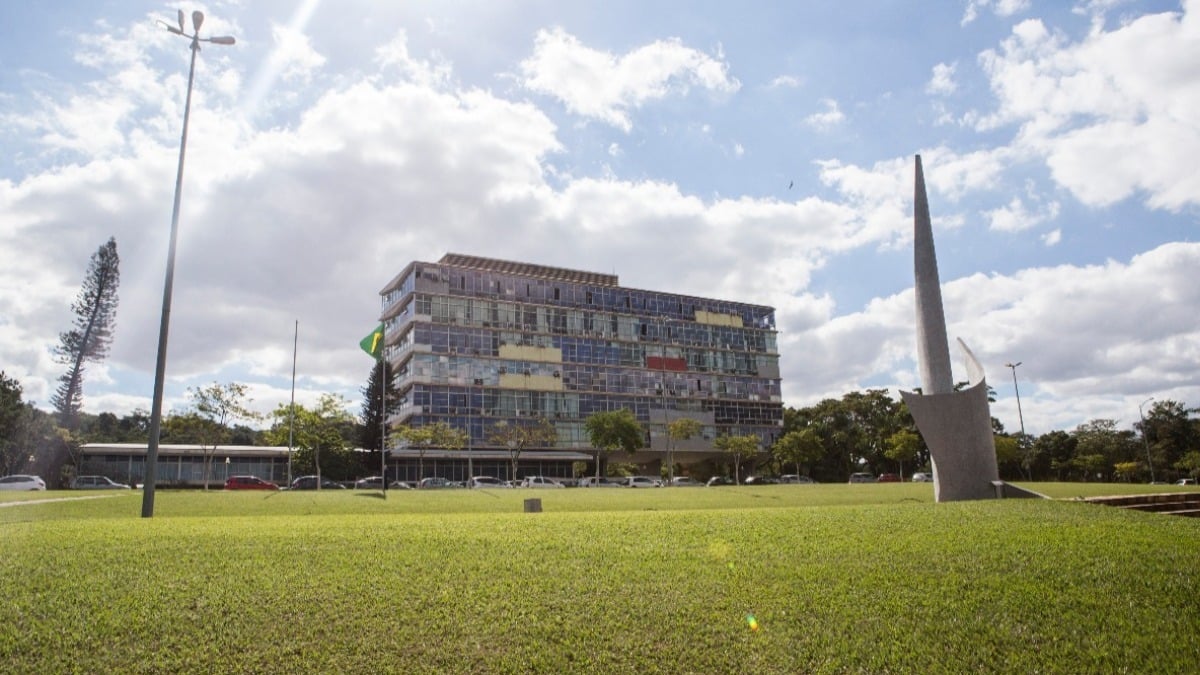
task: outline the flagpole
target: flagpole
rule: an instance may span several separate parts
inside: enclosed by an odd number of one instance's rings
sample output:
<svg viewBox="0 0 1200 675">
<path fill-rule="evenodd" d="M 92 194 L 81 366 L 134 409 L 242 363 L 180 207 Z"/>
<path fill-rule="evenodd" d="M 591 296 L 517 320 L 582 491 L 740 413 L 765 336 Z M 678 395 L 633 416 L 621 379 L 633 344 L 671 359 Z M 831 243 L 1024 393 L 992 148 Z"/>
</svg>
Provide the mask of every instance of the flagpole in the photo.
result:
<svg viewBox="0 0 1200 675">
<path fill-rule="evenodd" d="M 381 467 L 382 485 L 383 493 L 386 499 L 387 489 L 386 455 L 387 449 L 387 397 L 388 363 L 384 353 L 384 348 L 380 347 L 380 371 L 381 389 L 381 409 L 380 413 L 381 435 Z"/>
<path fill-rule="evenodd" d="M 298 345 L 298 320 L 295 321 L 294 336 L 293 363 L 292 374 L 291 399 L 289 410 L 288 462 L 287 467 L 287 475 L 288 485 L 291 486 L 292 476 L 292 465 L 293 443 L 295 386 L 296 370 L 296 357 Z"/>
</svg>

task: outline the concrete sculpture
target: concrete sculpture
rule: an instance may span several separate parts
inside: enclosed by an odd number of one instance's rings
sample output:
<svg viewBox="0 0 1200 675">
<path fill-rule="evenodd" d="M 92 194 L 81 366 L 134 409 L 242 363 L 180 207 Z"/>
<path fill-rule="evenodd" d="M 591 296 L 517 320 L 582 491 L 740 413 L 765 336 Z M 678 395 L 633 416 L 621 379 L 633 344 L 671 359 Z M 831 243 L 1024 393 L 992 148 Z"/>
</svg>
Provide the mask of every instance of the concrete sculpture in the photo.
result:
<svg viewBox="0 0 1200 675">
<path fill-rule="evenodd" d="M 958 340 L 966 358 L 969 386 L 961 391 L 954 391 L 945 322 L 928 204 L 920 156 L 916 155 L 915 171 L 914 228 L 915 298 L 919 363 L 922 393 L 900 392 L 932 456 L 935 498 L 939 502 L 1005 497 L 1006 486 L 999 481 L 985 376 L 982 367 L 964 343 Z"/>
</svg>

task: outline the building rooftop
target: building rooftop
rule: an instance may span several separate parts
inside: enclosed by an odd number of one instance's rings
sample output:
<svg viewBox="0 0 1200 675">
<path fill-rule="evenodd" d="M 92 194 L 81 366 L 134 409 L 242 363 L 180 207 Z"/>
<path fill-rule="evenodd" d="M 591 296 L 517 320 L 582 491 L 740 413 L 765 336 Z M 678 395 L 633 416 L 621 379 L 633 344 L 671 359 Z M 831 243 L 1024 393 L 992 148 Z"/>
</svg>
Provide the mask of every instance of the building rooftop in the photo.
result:
<svg viewBox="0 0 1200 675">
<path fill-rule="evenodd" d="M 619 285 L 617 275 L 590 272 L 528 263 L 501 260 L 454 253 L 447 253 L 439 260 L 439 264 L 469 269 L 491 271 L 547 279 L 614 287 Z"/>
</svg>

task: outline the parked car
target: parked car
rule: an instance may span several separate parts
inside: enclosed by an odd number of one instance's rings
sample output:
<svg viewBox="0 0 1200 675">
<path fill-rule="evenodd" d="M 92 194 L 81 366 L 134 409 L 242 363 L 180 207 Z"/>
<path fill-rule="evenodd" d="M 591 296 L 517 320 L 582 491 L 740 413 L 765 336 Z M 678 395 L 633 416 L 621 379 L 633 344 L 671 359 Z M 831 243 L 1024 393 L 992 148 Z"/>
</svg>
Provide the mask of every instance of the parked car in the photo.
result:
<svg viewBox="0 0 1200 675">
<path fill-rule="evenodd" d="M 1185 478 L 1179 479 L 1176 483 L 1176 485 L 1181 486 L 1193 486 L 1197 485 L 1197 480 L 1193 478 Z"/>
<path fill-rule="evenodd" d="M 11 491 L 43 491 L 47 489 L 44 480 L 38 476 L 33 475 L 15 474 L 0 478 L 0 490 Z"/>
<path fill-rule="evenodd" d="M 471 478 L 468 482 L 469 487 L 474 488 L 495 488 L 506 489 L 510 487 L 505 481 L 496 477 L 488 476 L 476 476 Z"/>
<path fill-rule="evenodd" d="M 622 482 L 606 477 L 597 477 L 593 476 L 582 478 L 578 481 L 578 487 L 584 488 L 599 487 L 622 487 Z"/>
<path fill-rule="evenodd" d="M 522 482 L 521 487 L 526 488 L 563 488 L 564 486 L 556 481 L 546 477 L 540 476 L 527 476 Z"/>
<path fill-rule="evenodd" d="M 413 483 L 406 481 L 395 480 L 388 484 L 388 489 L 415 489 Z"/>
<path fill-rule="evenodd" d="M 292 490 L 313 490 L 318 489 L 318 477 L 314 475 L 307 475 L 295 478 L 288 487 Z M 332 489 L 341 490 L 346 488 L 342 484 L 322 476 L 319 480 L 320 489 Z"/>
<path fill-rule="evenodd" d="M 876 480 L 876 482 L 881 483 L 890 483 L 901 482 L 901 479 L 899 475 L 892 473 L 883 473 L 885 474 L 880 474 Z"/>
<path fill-rule="evenodd" d="M 874 483 L 876 480 L 873 474 L 866 472 L 858 472 L 850 474 L 848 483 Z"/>
<path fill-rule="evenodd" d="M 727 477 L 721 476 L 714 476 L 707 481 L 706 485 L 710 487 L 715 486 L 735 485 L 733 480 Z"/>
<path fill-rule="evenodd" d="M 422 478 L 417 485 L 417 489 L 440 489 L 450 487 L 450 483 L 446 478 L 435 476 Z"/>
<path fill-rule="evenodd" d="M 933 473 L 918 472 L 913 474 L 911 478 L 911 482 L 933 482 Z"/>
<path fill-rule="evenodd" d="M 807 476 L 795 474 L 786 474 L 780 477 L 780 483 L 785 484 L 815 484 L 814 480 Z"/>
<path fill-rule="evenodd" d="M 670 479 L 670 485 L 674 487 L 696 487 L 703 485 L 690 476 L 684 476 L 680 477 L 678 476 Z"/>
<path fill-rule="evenodd" d="M 744 484 L 747 485 L 764 485 L 777 484 L 781 481 L 773 477 L 763 476 L 750 476 L 745 479 Z"/>
<path fill-rule="evenodd" d="M 227 479 L 224 486 L 224 490 L 277 490 L 280 488 L 274 482 L 267 481 L 252 475 L 241 475 L 237 476 L 232 476 Z"/>
<path fill-rule="evenodd" d="M 129 485 L 124 484 L 113 481 L 106 476 L 94 475 L 84 475 L 75 477 L 71 484 L 71 489 L 130 489 Z"/>
<path fill-rule="evenodd" d="M 645 476 L 631 476 L 626 479 L 625 486 L 632 488 L 647 488 L 651 487 L 660 488 L 663 486 L 661 480 Z"/>
<path fill-rule="evenodd" d="M 357 480 L 354 484 L 354 489 L 382 489 L 384 484 L 384 478 L 380 476 L 371 476 Z"/>
</svg>

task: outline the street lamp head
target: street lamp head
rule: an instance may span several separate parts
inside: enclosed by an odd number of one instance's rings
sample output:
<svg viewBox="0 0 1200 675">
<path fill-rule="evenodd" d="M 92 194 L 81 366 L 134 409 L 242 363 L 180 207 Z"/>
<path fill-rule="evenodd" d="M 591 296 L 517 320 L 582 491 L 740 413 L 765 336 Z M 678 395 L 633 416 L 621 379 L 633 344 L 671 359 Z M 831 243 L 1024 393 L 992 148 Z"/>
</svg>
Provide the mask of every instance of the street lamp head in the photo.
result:
<svg viewBox="0 0 1200 675">
<path fill-rule="evenodd" d="M 182 9 L 177 10 L 178 27 L 178 31 L 173 30 L 169 28 L 168 29 L 179 34 L 183 34 L 184 28 L 184 13 Z"/>
<path fill-rule="evenodd" d="M 1014 369 L 1019 366 L 1023 363 L 1018 361 L 1019 362 L 1013 363 L 1006 363 L 1005 366 Z"/>
<path fill-rule="evenodd" d="M 235 38 L 231 36 L 221 36 L 208 39 L 207 41 L 216 44 L 227 45 L 231 45 L 235 44 Z"/>
<path fill-rule="evenodd" d="M 195 33 L 198 33 L 202 24 L 204 20 L 204 15 L 201 11 L 197 10 L 192 12 L 192 21 Z"/>
</svg>

